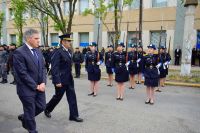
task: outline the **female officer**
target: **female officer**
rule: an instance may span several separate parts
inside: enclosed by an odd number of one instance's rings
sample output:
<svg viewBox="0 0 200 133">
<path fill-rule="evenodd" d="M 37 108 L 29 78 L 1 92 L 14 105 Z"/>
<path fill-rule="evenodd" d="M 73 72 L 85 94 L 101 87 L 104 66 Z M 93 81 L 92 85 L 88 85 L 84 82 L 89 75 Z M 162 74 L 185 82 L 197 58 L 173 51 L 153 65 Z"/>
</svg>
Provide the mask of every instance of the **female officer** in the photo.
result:
<svg viewBox="0 0 200 133">
<path fill-rule="evenodd" d="M 128 71 L 125 64 L 126 64 L 126 52 L 123 52 L 124 43 L 120 43 L 117 48 L 117 53 L 116 51 L 113 55 L 113 62 L 115 73 L 115 80 L 117 83 L 117 98 L 115 99 L 119 100 L 123 100 L 124 94 L 124 88 L 125 90 L 124 82 L 127 82 L 129 79 L 128 75 Z"/>
<path fill-rule="evenodd" d="M 144 74 L 145 80 L 144 85 L 146 85 L 147 99 L 145 102 L 146 104 L 150 104 L 153 105 L 154 103 L 154 88 L 158 86 L 159 78 L 159 72 L 158 68 L 160 64 L 158 66 L 158 56 L 154 54 L 154 50 L 156 50 L 156 49 L 155 45 L 151 44 L 148 47 L 147 55 L 144 58 Z"/>
<path fill-rule="evenodd" d="M 137 84 L 141 84 L 142 77 L 143 67 L 143 58 L 144 54 L 146 54 L 143 50 L 143 49 L 142 45 L 139 45 L 138 48 L 138 58 L 137 62 L 138 66 L 137 82 Z"/>
<path fill-rule="evenodd" d="M 159 57 L 159 61 L 161 64 L 159 68 L 160 74 L 160 79 L 159 83 L 160 81 L 159 85 L 162 87 L 164 87 L 166 77 L 168 74 L 168 65 L 170 64 L 171 58 L 169 54 L 167 53 L 166 52 L 166 48 L 165 46 L 161 46 L 160 49 L 160 54 L 157 56 Z M 160 88 L 159 87 L 155 90 L 158 92 L 161 92 Z"/>
<path fill-rule="evenodd" d="M 99 87 L 98 82 L 100 80 L 101 76 L 101 71 L 99 67 L 103 62 L 103 58 L 102 56 L 96 49 L 97 44 L 94 42 L 90 43 L 89 46 L 90 52 L 89 50 L 86 54 L 85 61 L 86 59 L 86 64 L 85 66 L 88 73 L 88 80 L 90 80 L 91 86 L 91 93 L 87 95 L 89 96 L 93 96 L 91 95 L 95 96 L 93 97 L 97 96 L 97 92 Z"/>
<path fill-rule="evenodd" d="M 108 82 L 109 82 L 107 86 L 108 86 L 112 87 L 113 85 L 113 74 L 112 70 L 113 66 L 113 47 L 114 46 L 110 45 L 106 48 L 108 48 L 108 52 L 105 53 L 105 59 L 106 71 L 108 75 Z"/>
<path fill-rule="evenodd" d="M 126 66 L 128 66 L 128 70 L 130 79 L 130 85 L 129 89 L 134 89 L 135 87 L 135 80 L 134 78 L 137 73 L 138 73 L 137 66 L 137 60 L 138 58 L 136 48 L 137 46 L 133 44 L 131 46 L 131 50 L 132 51 L 128 52 L 127 57 L 127 61 Z"/>
</svg>

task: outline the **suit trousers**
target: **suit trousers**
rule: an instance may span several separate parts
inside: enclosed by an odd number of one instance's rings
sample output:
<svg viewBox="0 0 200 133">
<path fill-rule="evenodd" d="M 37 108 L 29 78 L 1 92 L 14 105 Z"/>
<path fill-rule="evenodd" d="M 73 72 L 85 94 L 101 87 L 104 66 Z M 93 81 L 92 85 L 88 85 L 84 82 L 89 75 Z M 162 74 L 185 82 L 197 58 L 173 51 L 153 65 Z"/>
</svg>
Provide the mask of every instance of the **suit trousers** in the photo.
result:
<svg viewBox="0 0 200 133">
<path fill-rule="evenodd" d="M 57 87 L 55 87 L 55 94 L 46 106 L 46 110 L 49 112 L 52 112 L 53 110 L 60 101 L 62 98 L 65 92 L 66 92 L 66 95 L 69 106 L 70 113 L 70 117 L 77 117 L 79 116 L 78 111 L 77 102 L 75 90 L 73 85 L 63 85 L 63 86 L 59 88 Z"/>
<path fill-rule="evenodd" d="M 19 96 L 20 99 L 23 105 L 23 109 L 24 113 L 23 116 L 23 120 L 25 124 L 25 126 L 29 132 L 30 133 L 37 133 L 36 128 L 35 116 L 39 115 L 40 113 L 44 111 L 46 104 L 45 93 L 43 92 L 38 92 L 37 90 L 36 95 L 32 96 Z"/>
</svg>

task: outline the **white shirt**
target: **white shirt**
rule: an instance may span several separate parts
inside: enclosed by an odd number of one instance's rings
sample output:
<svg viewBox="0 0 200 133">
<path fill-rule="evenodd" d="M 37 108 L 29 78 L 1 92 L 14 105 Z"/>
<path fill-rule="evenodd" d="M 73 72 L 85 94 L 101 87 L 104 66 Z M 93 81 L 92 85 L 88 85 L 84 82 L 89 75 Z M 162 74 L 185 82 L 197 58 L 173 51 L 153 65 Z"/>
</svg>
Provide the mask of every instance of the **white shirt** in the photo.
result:
<svg viewBox="0 0 200 133">
<path fill-rule="evenodd" d="M 32 52 L 33 47 L 32 47 L 26 43 L 25 42 L 26 45 L 29 49 L 34 56 L 33 50 Z"/>
<path fill-rule="evenodd" d="M 67 48 L 65 48 L 62 44 L 62 46 L 68 53 L 70 57 L 72 56 Z"/>
</svg>

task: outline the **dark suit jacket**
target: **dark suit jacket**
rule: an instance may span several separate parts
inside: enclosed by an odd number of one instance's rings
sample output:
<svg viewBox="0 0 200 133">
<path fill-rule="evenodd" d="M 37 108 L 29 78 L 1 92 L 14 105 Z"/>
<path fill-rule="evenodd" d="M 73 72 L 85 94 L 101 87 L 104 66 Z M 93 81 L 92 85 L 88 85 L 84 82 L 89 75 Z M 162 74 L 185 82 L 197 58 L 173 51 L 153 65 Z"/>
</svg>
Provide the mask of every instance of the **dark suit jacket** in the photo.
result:
<svg viewBox="0 0 200 133">
<path fill-rule="evenodd" d="M 17 91 L 18 95 L 23 96 L 31 96 L 35 95 L 37 91 L 36 92 L 37 85 L 41 84 L 42 83 L 46 83 L 46 69 L 44 65 L 44 61 L 43 56 L 40 50 L 38 49 L 36 49 L 38 56 L 39 63 L 35 62 L 34 57 L 30 50 L 29 49 L 26 45 L 27 44 L 23 44 L 21 47 L 16 50 L 15 51 L 13 55 L 13 61 L 14 73 L 17 83 Z"/>
<path fill-rule="evenodd" d="M 180 58 L 181 54 L 181 50 L 180 48 L 178 52 L 176 48 L 175 50 L 175 57 Z"/>
<path fill-rule="evenodd" d="M 72 75 L 72 57 L 70 57 L 69 53 L 62 47 L 58 48 L 60 49 L 55 50 L 52 56 L 51 61 L 52 68 L 51 70 L 52 76 L 52 80 L 53 84 L 58 84 L 60 83 L 64 85 L 74 85 L 74 83 Z M 72 56 L 71 52 L 69 51 L 71 55 Z"/>
</svg>

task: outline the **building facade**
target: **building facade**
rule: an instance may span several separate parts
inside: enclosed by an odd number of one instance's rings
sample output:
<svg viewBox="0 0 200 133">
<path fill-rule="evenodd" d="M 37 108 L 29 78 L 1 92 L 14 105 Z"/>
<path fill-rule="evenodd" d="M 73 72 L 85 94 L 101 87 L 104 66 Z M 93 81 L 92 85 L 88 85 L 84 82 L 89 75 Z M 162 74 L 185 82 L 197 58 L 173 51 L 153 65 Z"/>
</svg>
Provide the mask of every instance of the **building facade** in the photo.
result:
<svg viewBox="0 0 200 133">
<path fill-rule="evenodd" d="M 161 43 L 169 48 L 169 43 L 171 52 L 177 47 L 182 45 L 182 34 L 184 22 L 184 7 L 180 4 L 179 0 L 144 0 L 143 11 L 143 23 L 142 40 L 144 48 L 150 43 L 155 43 L 153 44 L 158 45 L 161 37 Z M 74 47 L 80 46 L 89 42 L 96 41 L 96 32 L 98 27 L 95 24 L 95 19 L 92 15 L 84 16 L 83 17 L 82 12 L 87 8 L 94 8 L 91 0 L 78 0 L 76 7 L 76 11 L 73 20 L 72 30 L 73 36 L 74 41 L 73 42 Z M 120 41 L 126 41 L 127 36 L 129 41 L 133 38 L 138 38 L 139 20 L 139 0 L 134 0 L 131 6 L 126 7 L 124 10 L 122 20 Z M 1 43 L 9 44 L 12 43 L 16 43 L 17 39 L 17 31 L 14 26 L 13 19 L 14 17 L 12 9 L 10 5 L 10 0 L 0 0 L 0 10 L 5 13 L 5 20 L 3 24 Z M 113 14 L 112 9 L 108 11 L 108 16 L 105 22 L 109 28 L 109 32 L 103 25 L 101 29 L 100 40 L 99 47 L 107 47 L 107 45 L 111 43 L 111 36 L 113 35 L 114 23 Z M 57 44 L 59 42 L 58 35 L 62 33 L 55 30 L 53 21 L 49 20 L 49 27 L 48 42 L 49 46 Z M 30 10 L 25 13 L 24 17 L 26 20 L 26 24 L 24 30 L 28 28 L 34 28 L 40 30 L 39 22 L 34 18 L 34 13 Z M 195 19 L 195 28 L 197 35 L 200 34 L 200 6 L 197 6 L 196 10 Z M 67 0 L 63 0 L 62 5 L 63 11 L 65 15 L 68 15 L 68 10 L 69 8 Z M 162 25 L 162 31 L 160 30 Z M 176 29 L 179 32 L 175 32 Z M 108 2 L 110 0 L 105 0 Z M 127 24 L 128 25 L 128 31 L 127 28 Z"/>
</svg>

